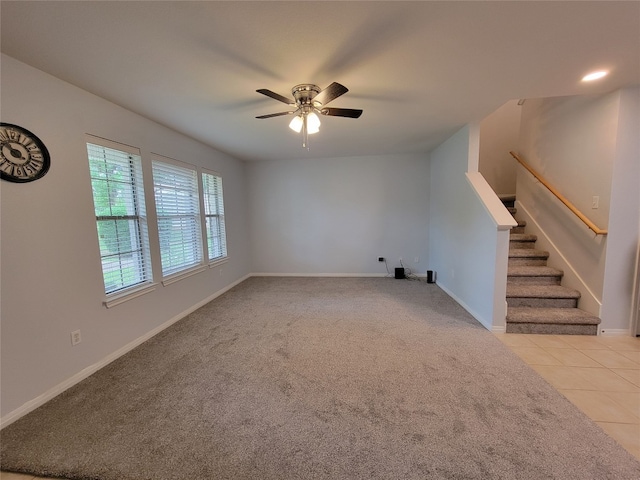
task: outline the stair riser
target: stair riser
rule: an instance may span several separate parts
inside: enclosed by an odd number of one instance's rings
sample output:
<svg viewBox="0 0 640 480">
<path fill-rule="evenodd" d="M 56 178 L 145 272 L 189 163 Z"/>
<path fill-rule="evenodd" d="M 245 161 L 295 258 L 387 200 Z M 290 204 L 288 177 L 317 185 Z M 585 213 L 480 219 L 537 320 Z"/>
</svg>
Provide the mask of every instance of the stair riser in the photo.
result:
<svg viewBox="0 0 640 480">
<path fill-rule="evenodd" d="M 512 296 L 506 298 L 511 314 L 506 317 L 506 333 L 573 335 L 597 335 L 600 319 L 578 309 L 578 292 L 562 287 L 562 272 L 554 268 L 513 268 L 517 267 L 547 267 L 548 252 L 536 249 L 536 236 L 525 233 L 526 222 L 518 220 L 518 226 L 511 228 L 510 234 L 508 266 L 510 274 L 507 278 L 507 294 Z M 510 202 L 514 198 L 504 196 L 500 198 L 513 216 L 517 211 Z M 550 298 L 546 296 L 559 296 L 565 298 Z"/>
<path fill-rule="evenodd" d="M 565 298 L 541 298 L 519 297 L 510 297 L 506 299 L 508 307 L 523 307 L 546 308 L 577 308 L 577 299 Z"/>
<path fill-rule="evenodd" d="M 511 240 L 509 244 L 509 248 L 512 249 L 534 249 L 535 247 L 535 241 L 515 241 Z"/>
<path fill-rule="evenodd" d="M 597 335 L 598 325 L 573 325 L 551 324 L 538 324 L 516 323 L 506 323 L 506 333 L 537 334 L 573 335 Z"/>
<path fill-rule="evenodd" d="M 522 285 L 561 285 L 561 276 L 509 276 L 507 280 L 507 284 Z"/>
<path fill-rule="evenodd" d="M 514 266 L 547 266 L 547 258 L 543 257 L 510 257 L 507 264 Z"/>
</svg>

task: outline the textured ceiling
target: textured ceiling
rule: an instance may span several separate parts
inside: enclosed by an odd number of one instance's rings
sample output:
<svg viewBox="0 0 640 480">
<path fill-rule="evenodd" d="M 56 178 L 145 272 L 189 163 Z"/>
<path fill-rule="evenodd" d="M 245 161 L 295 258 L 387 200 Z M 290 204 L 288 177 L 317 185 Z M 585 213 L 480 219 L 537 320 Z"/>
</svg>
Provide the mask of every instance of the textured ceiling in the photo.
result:
<svg viewBox="0 0 640 480">
<path fill-rule="evenodd" d="M 510 99 L 608 92 L 621 87 L 640 84 L 640 2 L 481 2 L 336 2 L 221 2 L 153 1 L 0 2 L 2 51 L 6 54 L 244 160 L 337 157 L 377 154 L 428 152 L 464 124 L 482 118 Z M 287 110 L 286 105 L 254 92 L 261 87 L 288 96 L 296 83 L 314 83 L 323 88 L 335 80 L 351 90 L 329 106 L 364 109 L 361 119 L 323 117 L 320 133 L 310 137 L 310 151 L 302 150 L 300 137 L 287 128 L 290 116 L 259 120 L 254 116 Z M 589 85 L 579 82 L 584 73 L 603 67 L 612 71 L 606 79 Z"/>
</svg>

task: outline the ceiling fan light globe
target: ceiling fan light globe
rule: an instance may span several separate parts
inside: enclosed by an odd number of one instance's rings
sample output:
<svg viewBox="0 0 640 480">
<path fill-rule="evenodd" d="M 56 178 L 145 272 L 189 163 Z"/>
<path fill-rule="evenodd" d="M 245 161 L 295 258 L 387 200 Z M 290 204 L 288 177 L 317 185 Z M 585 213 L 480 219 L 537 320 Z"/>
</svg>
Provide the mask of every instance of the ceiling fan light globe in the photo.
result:
<svg viewBox="0 0 640 480">
<path fill-rule="evenodd" d="M 303 124 L 303 120 L 302 115 L 298 115 L 293 118 L 289 125 L 289 129 L 290 128 L 297 133 L 299 133 L 302 129 Z"/>
<path fill-rule="evenodd" d="M 311 134 L 316 133 L 320 130 L 319 129 L 321 123 L 319 117 L 313 112 L 312 112 L 308 114 L 307 119 L 307 123 L 308 133 Z"/>
</svg>

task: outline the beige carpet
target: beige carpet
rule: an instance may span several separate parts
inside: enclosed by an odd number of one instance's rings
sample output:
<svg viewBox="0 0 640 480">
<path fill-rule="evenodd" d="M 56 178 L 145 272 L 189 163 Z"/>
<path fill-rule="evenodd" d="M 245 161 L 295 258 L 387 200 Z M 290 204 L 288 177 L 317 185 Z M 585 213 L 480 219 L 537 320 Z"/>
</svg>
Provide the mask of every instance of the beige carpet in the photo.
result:
<svg viewBox="0 0 640 480">
<path fill-rule="evenodd" d="M 389 278 L 251 278 L 1 432 L 1 469 L 73 479 L 114 480 L 269 479 L 640 479 L 640 464 L 506 348 L 435 285 Z"/>
</svg>

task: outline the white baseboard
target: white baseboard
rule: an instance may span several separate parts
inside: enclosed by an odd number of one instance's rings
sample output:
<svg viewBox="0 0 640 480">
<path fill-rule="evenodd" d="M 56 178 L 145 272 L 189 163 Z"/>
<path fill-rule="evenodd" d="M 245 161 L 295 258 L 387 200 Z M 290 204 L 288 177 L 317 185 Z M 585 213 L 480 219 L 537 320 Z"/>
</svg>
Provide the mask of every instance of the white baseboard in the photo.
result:
<svg viewBox="0 0 640 480">
<path fill-rule="evenodd" d="M 543 248 L 550 251 L 556 264 L 564 273 L 563 280 L 563 285 L 580 291 L 581 295 L 578 306 L 582 309 L 600 318 L 602 303 L 580 275 L 573 267 L 567 259 L 534 218 L 524 205 L 516 200 L 516 207 L 521 217 L 527 221 L 527 226 L 532 232 L 538 236 L 538 240 L 543 244 Z"/>
<path fill-rule="evenodd" d="M 359 277 L 357 278 L 364 277 L 362 278 L 371 277 L 384 277 L 394 274 L 380 273 L 269 273 L 259 272 L 250 274 L 250 276 L 255 277 Z"/>
<path fill-rule="evenodd" d="M 249 275 L 252 277 L 322 277 L 326 278 L 328 277 L 345 278 L 383 278 L 385 277 L 394 278 L 394 272 L 390 273 L 253 273 Z M 427 273 L 415 273 L 411 272 L 410 276 L 420 278 L 427 278 Z"/>
<path fill-rule="evenodd" d="M 437 282 L 436 284 L 461 306 L 470 314 L 484 327 L 488 330 L 493 331 L 492 323 L 485 320 L 452 292 L 449 289 Z"/>
<path fill-rule="evenodd" d="M 632 336 L 631 331 L 628 329 L 612 329 L 602 328 L 598 330 L 598 335 L 601 336 Z"/>
<path fill-rule="evenodd" d="M 245 280 L 252 275 L 248 274 L 211 295 L 143 335 L 125 345 L 99 361 L 85 368 L 59 384 L 7 414 L 0 419 L 0 429 L 4 428 L 47 402 L 91 375 L 112 362 L 135 348 L 196 310 L 203 306 Z"/>
</svg>

